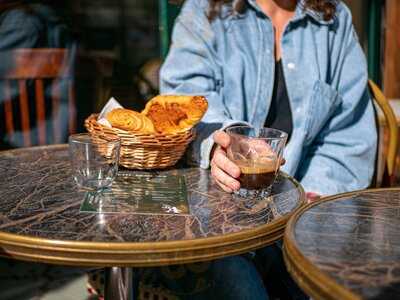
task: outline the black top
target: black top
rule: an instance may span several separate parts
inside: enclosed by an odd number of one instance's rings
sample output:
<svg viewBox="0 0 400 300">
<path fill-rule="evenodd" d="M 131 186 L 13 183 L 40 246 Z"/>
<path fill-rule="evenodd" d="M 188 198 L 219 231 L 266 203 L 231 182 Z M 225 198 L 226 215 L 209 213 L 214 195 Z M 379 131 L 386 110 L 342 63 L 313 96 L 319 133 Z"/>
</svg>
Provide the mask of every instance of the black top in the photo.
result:
<svg viewBox="0 0 400 300">
<path fill-rule="evenodd" d="M 283 67 L 280 59 L 276 64 L 275 68 L 275 72 L 274 85 L 272 99 L 268 115 L 265 122 L 264 127 L 274 128 L 286 132 L 288 135 L 288 140 L 289 140 L 293 129 L 292 120 L 292 115 L 290 107 L 289 100 L 284 76 Z"/>
</svg>

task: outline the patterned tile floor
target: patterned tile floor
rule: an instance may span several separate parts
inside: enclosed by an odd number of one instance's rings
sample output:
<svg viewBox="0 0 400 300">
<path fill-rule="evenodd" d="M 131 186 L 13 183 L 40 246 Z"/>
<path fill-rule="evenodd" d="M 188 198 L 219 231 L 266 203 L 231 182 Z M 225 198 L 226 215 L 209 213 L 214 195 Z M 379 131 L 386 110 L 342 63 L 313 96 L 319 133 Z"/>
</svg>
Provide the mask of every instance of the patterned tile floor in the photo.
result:
<svg viewBox="0 0 400 300">
<path fill-rule="evenodd" d="M 88 295 L 86 288 L 87 278 L 86 274 L 83 276 L 79 277 L 60 288 L 51 291 L 47 293 L 43 296 L 36 300 L 89 300 L 90 298 Z"/>
</svg>

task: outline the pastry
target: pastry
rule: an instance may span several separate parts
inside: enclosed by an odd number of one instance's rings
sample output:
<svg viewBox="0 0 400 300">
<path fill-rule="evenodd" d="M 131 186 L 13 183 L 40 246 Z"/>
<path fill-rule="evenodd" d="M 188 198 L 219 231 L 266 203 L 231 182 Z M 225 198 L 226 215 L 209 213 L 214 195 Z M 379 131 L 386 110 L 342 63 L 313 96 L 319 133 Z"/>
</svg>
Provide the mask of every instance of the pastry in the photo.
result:
<svg viewBox="0 0 400 300">
<path fill-rule="evenodd" d="M 151 120 L 147 117 L 141 113 L 126 109 L 120 108 L 113 110 L 106 114 L 106 118 L 110 123 L 114 127 L 124 130 L 137 132 L 150 133 L 155 132 L 154 126 Z"/>
<path fill-rule="evenodd" d="M 185 130 L 191 128 L 199 122 L 207 110 L 208 104 L 206 100 L 203 96 L 186 96 L 164 95 L 159 95 L 149 101 L 142 113 L 151 119 L 155 127 L 156 131 L 160 132 L 173 133 L 181 130 Z"/>
</svg>

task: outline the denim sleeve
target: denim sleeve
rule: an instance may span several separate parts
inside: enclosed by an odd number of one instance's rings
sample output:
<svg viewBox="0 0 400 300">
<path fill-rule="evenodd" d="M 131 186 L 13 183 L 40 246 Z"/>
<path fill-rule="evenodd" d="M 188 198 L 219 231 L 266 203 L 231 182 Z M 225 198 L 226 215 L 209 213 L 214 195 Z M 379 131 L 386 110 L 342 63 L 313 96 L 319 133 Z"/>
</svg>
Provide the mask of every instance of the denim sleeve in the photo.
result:
<svg viewBox="0 0 400 300">
<path fill-rule="evenodd" d="M 187 158 L 189 163 L 199 165 L 203 168 L 208 168 L 210 161 L 210 155 L 213 145 L 212 133 L 216 130 L 220 129 L 224 129 L 235 124 L 246 124 L 245 122 L 232 119 L 223 103 L 222 94 L 223 83 L 222 70 L 216 54 L 214 33 L 204 11 L 200 7 L 196 7 L 195 1 L 187 1 L 186 5 L 183 9 L 175 24 L 172 37 L 172 43 L 167 57 L 161 69 L 160 76 L 160 89 L 162 94 L 175 94 L 202 95 L 206 97 L 209 104 L 209 108 L 202 121 L 197 127 L 197 135 L 196 139 L 192 144 L 188 152 Z"/>
<path fill-rule="evenodd" d="M 301 171 L 298 175 L 301 183 L 306 191 L 327 195 L 367 188 L 370 184 L 373 175 L 375 158 L 377 146 L 377 136 L 373 105 L 367 89 L 367 81 L 368 77 L 365 57 L 356 37 L 351 22 L 348 26 L 347 38 L 343 42 L 345 46 L 340 65 L 334 75 L 332 93 L 335 93 L 341 103 L 335 111 L 332 117 L 323 128 L 311 145 L 305 157 Z"/>
<path fill-rule="evenodd" d="M 20 9 L 16 9 L 5 13 L 1 22 L 0 31 L 0 50 L 9 50 L 19 48 L 33 48 L 37 47 L 43 34 L 43 26 L 40 21 L 37 17 L 24 11 Z"/>
</svg>

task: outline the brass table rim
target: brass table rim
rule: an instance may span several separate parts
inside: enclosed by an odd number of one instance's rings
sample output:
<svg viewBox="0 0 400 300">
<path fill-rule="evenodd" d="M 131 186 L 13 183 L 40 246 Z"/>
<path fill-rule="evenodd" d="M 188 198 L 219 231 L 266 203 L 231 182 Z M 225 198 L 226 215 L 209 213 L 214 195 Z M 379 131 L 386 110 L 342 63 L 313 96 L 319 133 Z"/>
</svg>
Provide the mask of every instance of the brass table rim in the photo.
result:
<svg viewBox="0 0 400 300">
<path fill-rule="evenodd" d="M 290 179 L 299 191 L 300 199 L 298 204 L 294 211 L 270 223 L 237 232 L 214 236 L 194 239 L 165 241 L 127 242 L 101 242 L 85 241 L 59 240 L 42 238 L 4 232 L 0 230 L 0 247 L 12 247 L 16 246 L 20 249 L 26 249 L 26 253 L 31 249 L 39 250 L 42 249 L 56 252 L 85 253 L 111 254 L 130 255 L 137 253 L 159 253 L 182 252 L 190 250 L 197 250 L 217 248 L 226 245 L 254 240 L 254 244 L 259 239 L 270 235 L 275 237 L 279 231 L 283 231 L 286 224 L 292 214 L 303 206 L 305 202 L 305 194 L 301 185 L 293 178 L 282 172 L 283 177 Z M 60 145 L 42 146 L 2 151 L 0 153 L 25 151 L 31 149 L 52 149 L 63 148 L 67 146 L 66 144 L 58 144 Z M 279 238 L 274 238 L 275 241 Z M 122 259 L 121 261 L 126 262 Z"/>
<path fill-rule="evenodd" d="M 0 244 L 4 243 L 28 246 L 26 245 L 39 246 L 64 249 L 66 247 L 70 250 L 76 249 L 81 251 L 87 249 L 91 252 L 95 249 L 99 251 L 103 250 L 108 251 L 112 250 L 124 252 L 125 251 L 131 252 L 135 250 L 139 250 L 143 251 L 147 250 L 151 251 L 158 250 L 166 250 L 174 249 L 175 251 L 188 248 L 192 249 L 199 248 L 204 245 L 208 245 L 221 246 L 225 244 L 230 244 L 240 238 L 241 241 L 244 241 L 256 238 L 265 235 L 265 230 L 269 227 L 273 227 L 272 230 L 268 230 L 269 234 L 281 229 L 281 222 L 284 226 L 286 220 L 289 219 L 289 215 L 281 218 L 281 219 L 265 225 L 259 226 L 254 229 L 248 229 L 233 233 L 209 237 L 183 240 L 163 241 L 157 241 L 153 242 L 149 241 L 141 242 L 103 242 L 58 240 L 42 238 L 36 238 L 23 235 L 8 233 L 0 231 Z M 190 242 L 190 246 L 184 245 Z"/>
<path fill-rule="evenodd" d="M 284 247 L 283 251 L 285 263 L 289 272 L 293 277 L 297 283 L 311 298 L 318 299 L 330 299 L 357 300 L 361 298 L 348 289 L 341 285 L 311 262 L 299 249 L 294 234 L 295 225 L 303 213 L 307 211 L 313 207 L 325 202 L 335 201 L 339 201 L 347 197 L 357 196 L 363 194 L 376 192 L 395 191 L 400 192 L 400 188 L 396 187 L 391 188 L 381 188 L 367 189 L 344 193 L 339 194 L 322 198 L 318 201 L 310 203 L 296 210 L 290 218 L 287 224 L 284 235 Z"/>
</svg>

